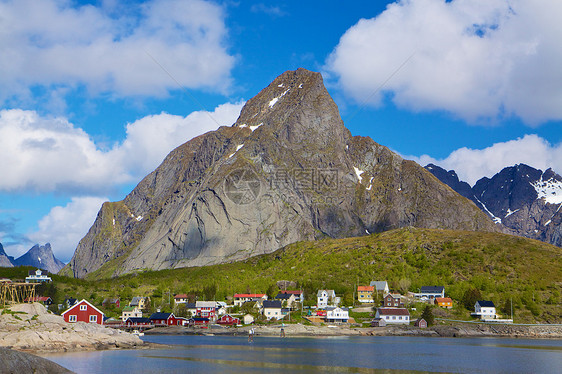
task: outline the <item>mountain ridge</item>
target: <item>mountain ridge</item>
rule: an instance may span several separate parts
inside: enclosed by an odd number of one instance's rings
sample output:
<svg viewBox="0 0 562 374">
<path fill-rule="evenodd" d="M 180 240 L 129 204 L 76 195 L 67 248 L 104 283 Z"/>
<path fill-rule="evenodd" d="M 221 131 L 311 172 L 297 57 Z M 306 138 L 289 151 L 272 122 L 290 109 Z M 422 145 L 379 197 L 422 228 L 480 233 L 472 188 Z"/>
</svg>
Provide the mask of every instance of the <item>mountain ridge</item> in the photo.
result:
<svg viewBox="0 0 562 374">
<path fill-rule="evenodd" d="M 478 180 L 472 188 L 465 182 L 460 181 L 453 170 L 448 171 L 434 164 L 428 164 L 425 168 L 443 182 L 462 195 L 470 199 L 497 224 L 505 228 L 506 232 L 546 242 L 561 247 L 562 243 L 562 177 L 556 173 L 550 168 L 545 171 L 523 164 L 506 167 L 490 178 L 484 177 Z"/>
<path fill-rule="evenodd" d="M 1 243 L 0 244 L 0 267 L 31 266 L 48 271 L 51 273 L 57 273 L 66 265 L 61 261 L 54 256 L 50 243 L 41 246 L 37 243 L 24 254 L 16 259 L 13 257 L 6 254 Z"/>
<path fill-rule="evenodd" d="M 355 236 L 407 226 L 497 231 L 496 227 L 478 208 L 443 184 L 415 162 L 406 160 L 369 138 L 352 135 L 344 125 L 337 107 L 324 86 L 321 74 L 302 69 L 283 73 L 245 104 L 237 121 L 230 127 L 224 126 L 195 138 L 174 149 L 156 170 L 146 177 L 120 202 L 104 203 L 91 229 L 80 242 L 72 259 L 62 273 L 82 278 L 98 270 L 106 276 L 113 276 L 138 270 L 198 266 L 234 261 L 273 251 L 295 241 Z"/>
</svg>

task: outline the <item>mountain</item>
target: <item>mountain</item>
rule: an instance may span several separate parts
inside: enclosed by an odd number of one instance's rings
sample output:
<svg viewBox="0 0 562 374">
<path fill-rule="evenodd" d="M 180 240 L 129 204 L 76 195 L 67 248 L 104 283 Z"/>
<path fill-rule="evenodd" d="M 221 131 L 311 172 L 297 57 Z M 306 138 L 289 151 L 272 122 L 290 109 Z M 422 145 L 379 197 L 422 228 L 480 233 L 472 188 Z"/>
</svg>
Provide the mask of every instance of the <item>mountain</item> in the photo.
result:
<svg viewBox="0 0 562 374">
<path fill-rule="evenodd" d="M 0 244 L 0 267 L 12 267 L 14 266 L 13 263 L 14 258 L 6 254 L 3 247 L 1 243 Z"/>
<path fill-rule="evenodd" d="M 296 241 L 357 236 L 406 226 L 497 231 L 497 227 L 473 204 L 450 189 L 416 163 L 404 159 L 367 137 L 353 136 L 343 123 L 336 105 L 325 88 L 320 74 L 303 69 L 284 73 L 246 103 L 234 125 L 206 133 L 189 141 L 172 151 L 157 169 L 144 178 L 123 201 L 103 203 L 92 227 L 79 244 L 72 259 L 62 273 L 79 277 L 108 277 L 144 269 L 164 269 L 231 262 L 270 252 Z"/>
<path fill-rule="evenodd" d="M 49 271 L 51 273 L 57 273 L 66 265 L 56 258 L 52 252 L 51 245 L 48 243 L 43 246 L 35 245 L 26 253 L 13 261 L 14 266 L 32 266 L 41 269 Z"/>
<path fill-rule="evenodd" d="M 550 169 L 543 171 L 524 164 L 520 164 L 505 168 L 491 178 L 483 177 L 472 188 L 465 182 L 459 181 L 454 171 L 447 171 L 436 165 L 430 164 L 425 167 L 440 180 L 462 195 L 472 200 L 498 224 L 506 227 L 508 231 L 514 234 L 547 242 L 562 247 L 562 177 Z"/>
</svg>

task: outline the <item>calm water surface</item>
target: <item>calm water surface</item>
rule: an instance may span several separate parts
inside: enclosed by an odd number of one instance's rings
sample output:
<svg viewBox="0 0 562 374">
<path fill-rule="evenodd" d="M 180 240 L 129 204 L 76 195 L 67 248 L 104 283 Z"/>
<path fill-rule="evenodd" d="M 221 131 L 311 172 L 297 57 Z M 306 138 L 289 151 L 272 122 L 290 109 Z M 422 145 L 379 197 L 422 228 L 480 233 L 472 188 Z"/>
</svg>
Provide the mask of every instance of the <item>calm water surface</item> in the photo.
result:
<svg viewBox="0 0 562 374">
<path fill-rule="evenodd" d="M 286 338 L 257 337 L 249 344 L 246 337 L 192 336 L 144 336 L 145 341 L 174 345 L 170 349 L 103 351 L 80 353 L 52 354 L 43 356 L 77 373 L 291 373 L 319 372 L 370 373 L 432 372 L 477 373 L 562 373 L 562 340 L 497 339 L 493 338 L 450 338 L 393 337 Z"/>
</svg>

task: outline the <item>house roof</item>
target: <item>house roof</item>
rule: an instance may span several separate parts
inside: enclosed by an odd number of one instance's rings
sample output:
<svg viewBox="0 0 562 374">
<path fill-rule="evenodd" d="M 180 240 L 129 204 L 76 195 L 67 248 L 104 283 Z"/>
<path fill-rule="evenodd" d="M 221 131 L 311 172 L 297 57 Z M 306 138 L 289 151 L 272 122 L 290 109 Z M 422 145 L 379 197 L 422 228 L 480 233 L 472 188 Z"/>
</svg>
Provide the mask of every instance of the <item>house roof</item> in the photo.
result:
<svg viewBox="0 0 562 374">
<path fill-rule="evenodd" d="M 409 313 L 408 309 L 404 308 L 380 308 L 378 309 L 379 315 L 409 315 Z"/>
<path fill-rule="evenodd" d="M 281 301 L 277 300 L 265 300 L 263 303 L 263 308 L 282 308 Z"/>
<path fill-rule="evenodd" d="M 492 301 L 484 300 L 480 300 L 476 302 L 481 306 L 479 307 L 495 307 L 494 303 Z"/>
<path fill-rule="evenodd" d="M 91 303 L 84 299 L 81 300 L 62 313 L 60 314 L 63 315 L 76 308 L 80 305 L 84 303 L 88 305 L 88 306 L 92 308 L 103 316 L 105 316 L 105 314 L 100 310 L 93 305 Z"/>
<path fill-rule="evenodd" d="M 371 281 L 369 285 L 375 287 L 377 291 L 384 291 L 387 287 L 388 289 L 388 285 L 386 281 Z"/>
<path fill-rule="evenodd" d="M 390 295 L 392 297 L 396 299 L 397 298 L 401 298 L 402 296 L 402 295 L 394 293 L 395 294 L 389 293 L 385 295 L 384 298 L 385 298 Z"/>
<path fill-rule="evenodd" d="M 280 290 L 279 293 L 283 293 L 296 295 L 300 296 L 303 292 L 304 291 L 298 290 Z"/>
<path fill-rule="evenodd" d="M 119 298 L 105 298 L 102 303 L 102 304 L 109 303 L 115 303 L 119 302 Z"/>
<path fill-rule="evenodd" d="M 275 299 L 279 299 L 286 300 L 290 299 L 293 294 L 278 293 L 275 297 Z"/>
<path fill-rule="evenodd" d="M 439 303 L 439 302 L 443 303 L 450 302 L 452 303 L 452 299 L 448 297 L 437 297 L 436 296 L 435 301 Z"/>
<path fill-rule="evenodd" d="M 28 275 L 30 276 L 41 275 L 45 275 L 45 276 L 49 274 L 50 273 L 46 270 L 36 269 L 38 270 L 29 270 Z"/>
<path fill-rule="evenodd" d="M 343 311 L 348 311 L 348 308 L 339 307 L 329 306 L 331 307 L 326 307 L 325 310 L 328 311 L 332 311 L 338 309 L 342 310 Z"/>
<path fill-rule="evenodd" d="M 36 297 L 31 298 L 27 298 L 23 301 L 26 302 L 30 301 L 37 302 L 45 302 L 52 299 L 50 297 L 38 296 Z"/>
<path fill-rule="evenodd" d="M 139 302 L 144 299 L 147 299 L 144 297 L 136 296 L 138 297 L 133 297 L 131 302 L 130 303 L 131 306 L 134 306 L 139 305 Z"/>
<path fill-rule="evenodd" d="M 374 291 L 374 286 L 358 286 L 357 289 L 359 291 Z"/>
<path fill-rule="evenodd" d="M 165 320 L 169 318 L 169 317 L 173 315 L 172 313 L 156 312 L 157 313 L 153 313 L 149 318 L 151 320 Z"/>
<path fill-rule="evenodd" d="M 187 294 L 178 294 L 174 296 L 174 299 L 186 299 L 188 297 Z"/>
<path fill-rule="evenodd" d="M 235 293 L 234 298 L 261 298 L 266 295 L 264 294 L 236 294 Z"/>
<path fill-rule="evenodd" d="M 126 306 L 123 308 L 123 312 L 128 311 L 132 311 L 136 309 L 136 307 L 132 306 Z"/>
<path fill-rule="evenodd" d="M 422 286 L 420 291 L 422 291 L 419 293 L 440 293 L 444 292 L 444 286 Z"/>
<path fill-rule="evenodd" d="M 126 319 L 125 322 L 129 321 L 133 323 L 149 323 L 151 322 L 150 318 L 144 317 L 130 317 Z"/>
<path fill-rule="evenodd" d="M 216 306 L 216 302 L 214 301 L 196 301 L 195 306 L 196 304 L 196 308 L 215 308 Z"/>
<path fill-rule="evenodd" d="M 335 297 L 335 292 L 334 290 L 318 290 L 317 295 L 319 297 L 321 296 L 324 291 L 327 293 L 328 297 Z"/>
</svg>

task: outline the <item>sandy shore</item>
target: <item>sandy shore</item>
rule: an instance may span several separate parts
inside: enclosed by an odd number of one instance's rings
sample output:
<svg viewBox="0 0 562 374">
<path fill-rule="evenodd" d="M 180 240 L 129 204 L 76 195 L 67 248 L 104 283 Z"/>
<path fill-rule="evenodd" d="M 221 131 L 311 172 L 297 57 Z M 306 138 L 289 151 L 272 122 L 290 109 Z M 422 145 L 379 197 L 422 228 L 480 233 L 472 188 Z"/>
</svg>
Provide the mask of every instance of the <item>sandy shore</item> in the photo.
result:
<svg viewBox="0 0 562 374">
<path fill-rule="evenodd" d="M 134 348 L 141 348 L 149 346 L 138 337 L 129 333 L 95 324 L 82 322 L 74 323 L 66 323 L 62 317 L 51 313 L 40 303 L 19 304 L 3 310 L 0 315 L 0 347 L 8 348 L 20 351 L 37 352 L 50 352 Z"/>
</svg>

